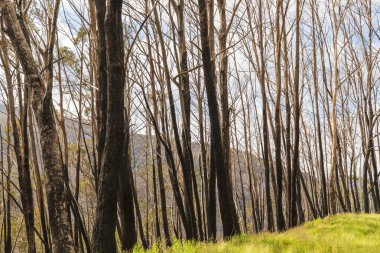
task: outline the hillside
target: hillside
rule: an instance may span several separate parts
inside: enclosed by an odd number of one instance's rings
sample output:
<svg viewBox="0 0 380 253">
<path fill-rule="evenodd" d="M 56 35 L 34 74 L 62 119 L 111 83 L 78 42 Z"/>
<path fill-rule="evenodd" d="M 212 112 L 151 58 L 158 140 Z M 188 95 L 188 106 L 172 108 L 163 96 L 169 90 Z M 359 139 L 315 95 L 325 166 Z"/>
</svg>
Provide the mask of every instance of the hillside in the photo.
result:
<svg viewBox="0 0 380 253">
<path fill-rule="evenodd" d="M 380 215 L 376 214 L 339 214 L 341 215 L 331 216 L 324 219 L 318 219 L 314 221 L 308 222 L 296 228 L 287 231 L 283 233 L 263 233 L 259 235 L 243 235 L 236 237 L 229 241 L 212 244 L 199 244 L 191 243 L 181 244 L 177 242 L 172 248 L 165 252 L 177 253 L 182 252 L 192 253 L 198 252 L 202 253 L 225 252 L 231 253 L 272 252 L 361 252 L 365 253 L 379 252 L 380 246 Z M 148 252 L 156 252 L 155 248 Z M 137 248 L 134 252 L 141 252 Z"/>
</svg>

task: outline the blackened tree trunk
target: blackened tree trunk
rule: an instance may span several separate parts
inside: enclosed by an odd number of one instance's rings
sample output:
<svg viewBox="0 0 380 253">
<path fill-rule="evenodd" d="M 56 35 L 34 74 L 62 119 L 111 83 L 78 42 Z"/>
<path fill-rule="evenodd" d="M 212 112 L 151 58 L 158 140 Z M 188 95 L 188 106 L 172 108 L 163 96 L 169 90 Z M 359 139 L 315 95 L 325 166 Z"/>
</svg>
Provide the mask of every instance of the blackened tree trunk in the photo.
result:
<svg viewBox="0 0 380 253">
<path fill-rule="evenodd" d="M 260 74 L 259 78 L 261 89 L 262 99 L 263 103 L 262 107 L 263 127 L 263 150 L 262 150 L 264 162 L 265 190 L 265 196 L 267 216 L 267 228 L 270 232 L 274 229 L 273 218 L 272 202 L 270 192 L 271 194 L 270 180 L 270 176 L 269 147 L 269 137 L 268 135 L 269 131 L 268 127 L 267 110 L 267 103 L 265 79 L 265 67 L 263 33 L 263 26 L 262 21 L 259 26 L 259 39 L 260 61 Z M 262 20 L 262 14 L 263 10 L 262 5 L 262 1 L 260 0 L 259 3 L 259 19 Z"/>
<path fill-rule="evenodd" d="M 186 165 L 186 169 L 190 171 L 192 175 L 189 175 L 191 178 L 193 186 L 193 193 L 195 200 L 197 215 L 198 222 L 197 223 L 198 229 L 199 239 L 202 239 L 203 235 L 203 229 L 202 224 L 200 203 L 198 191 L 198 186 L 196 180 L 193 155 L 191 147 L 192 140 L 191 139 L 190 119 L 191 111 L 191 105 L 190 86 L 188 68 L 188 55 L 186 46 L 185 25 L 185 18 L 184 13 L 185 7 L 184 0 L 180 0 L 178 5 L 176 5 L 176 9 L 178 24 L 178 38 L 180 58 L 180 71 L 181 73 L 179 87 L 180 85 L 180 97 L 182 120 L 182 139 L 184 154 L 184 158 Z"/>
<path fill-rule="evenodd" d="M 92 246 L 92 251 L 96 253 L 116 252 L 116 246 L 115 233 L 117 213 L 117 196 L 118 176 L 121 168 L 122 162 L 124 139 L 124 93 L 125 79 L 124 56 L 123 31 L 122 18 L 122 0 L 109 0 L 107 4 L 105 23 L 106 49 L 107 63 L 107 118 L 105 142 L 101 162 L 96 214 L 93 231 Z"/>
<path fill-rule="evenodd" d="M 96 167 L 98 169 L 95 173 L 95 187 L 98 192 L 98 184 L 101 165 L 101 161 L 104 147 L 105 143 L 106 127 L 107 117 L 107 67 L 106 44 L 105 25 L 106 1 L 100 0 L 95 0 L 96 12 L 96 18 L 97 34 L 96 38 L 97 56 L 96 61 L 97 65 L 96 78 L 98 90 L 97 94 L 96 102 L 97 114 L 97 143 L 98 163 Z"/>
<path fill-rule="evenodd" d="M 213 152 L 215 144 L 212 137 L 210 141 L 209 156 L 209 175 L 207 188 L 207 206 L 208 236 L 209 240 L 216 240 L 217 224 L 217 218 L 216 195 L 216 172 L 215 157 L 215 153 Z M 215 56 L 215 46 L 214 39 L 215 41 L 214 28 L 214 0 L 209 0 L 207 5 L 208 13 L 208 35 L 210 50 L 210 54 L 213 59 Z M 211 65 L 212 75 L 215 81 L 216 77 L 215 71 L 216 71 L 215 61 L 211 61 Z M 212 128 L 211 130 L 211 136 L 213 136 Z M 204 136 L 202 137 L 203 141 L 204 141 Z M 202 104 L 200 109 L 203 108 Z M 203 119 L 203 115 L 200 119 Z M 204 95 L 201 96 L 204 98 Z M 199 102 L 200 104 L 203 102 Z"/>
<path fill-rule="evenodd" d="M 338 90 L 340 85 L 339 74 L 338 58 L 339 54 L 338 47 L 338 37 L 341 17 L 336 13 L 337 11 L 335 10 L 340 3 L 334 2 L 332 4 L 333 11 L 334 37 L 333 44 L 334 66 L 333 64 L 334 72 L 334 84 L 332 94 L 332 105 L 331 126 L 332 136 L 331 159 L 331 167 L 329 187 L 329 196 L 331 211 L 332 214 L 336 214 L 337 210 L 336 191 L 337 190 L 335 186 L 337 185 L 335 181 L 337 170 L 337 147 L 338 137 L 337 114 L 337 100 Z"/>
<path fill-rule="evenodd" d="M 120 212 L 121 235 L 122 249 L 128 251 L 132 250 L 137 241 L 137 235 L 135 223 L 135 210 L 133 191 L 134 184 L 132 176 L 132 168 L 130 154 L 130 141 L 129 122 L 130 121 L 126 120 L 126 129 L 125 133 L 123 150 L 122 162 L 122 166 L 120 170 L 119 177 L 118 203 Z M 127 114 L 125 118 L 129 118 L 128 112 Z"/>
<path fill-rule="evenodd" d="M 219 63 L 220 68 L 219 79 L 219 85 L 221 104 L 221 115 L 222 135 L 223 151 L 224 161 L 224 165 L 225 169 L 229 171 L 231 170 L 230 157 L 230 111 L 228 97 L 228 59 L 227 40 L 227 36 L 226 11 L 225 6 L 227 1 L 223 0 L 218 0 L 217 2 L 220 19 L 220 25 L 218 37 L 219 43 L 219 49 L 221 53 Z"/>
<path fill-rule="evenodd" d="M 292 163 L 292 176 L 291 201 L 289 222 L 290 227 L 297 225 L 297 207 L 296 209 L 297 198 L 300 198 L 300 191 L 298 191 L 299 195 L 297 197 L 297 185 L 299 181 L 299 153 L 300 131 L 300 114 L 299 91 L 299 87 L 300 57 L 300 0 L 297 0 L 296 9 L 296 43 L 295 62 L 294 85 L 294 119 L 294 151 Z"/>
<path fill-rule="evenodd" d="M 215 158 L 216 171 L 220 210 L 223 226 L 223 233 L 224 237 L 228 237 L 240 232 L 240 227 L 238 222 L 238 218 L 235 205 L 234 206 L 232 183 L 230 173 L 224 162 L 224 157 L 222 135 L 218 105 L 215 81 L 212 73 L 210 47 L 208 36 L 208 18 L 206 4 L 205 0 L 198 0 L 201 40 L 202 56 L 205 84 L 208 103 L 210 122 L 210 127 L 213 134 L 212 136 L 214 143 L 212 152 L 214 152 Z"/>
<path fill-rule="evenodd" d="M 152 154 L 152 178 L 153 188 L 153 192 L 155 219 L 155 232 L 156 240 L 160 242 L 161 240 L 160 217 L 159 219 L 158 197 L 157 186 L 157 171 L 156 164 L 153 159 L 153 151 Z M 149 133 L 149 139 L 153 138 L 152 137 L 151 133 Z M 149 130 L 150 132 L 152 131 L 150 130 Z"/>
<path fill-rule="evenodd" d="M 285 229 L 285 221 L 283 213 L 282 200 L 282 192 L 283 186 L 282 182 L 283 178 L 282 173 L 281 146 L 281 135 L 282 131 L 281 126 L 281 115 L 280 111 L 281 95 L 281 81 L 281 37 L 282 31 L 280 27 L 280 9 L 282 6 L 282 0 L 277 0 L 276 9 L 276 66 L 276 82 L 277 86 L 275 108 L 275 132 L 274 136 L 275 150 L 275 156 L 276 178 L 277 189 L 276 202 L 276 214 L 277 228 L 280 232 Z"/>
</svg>

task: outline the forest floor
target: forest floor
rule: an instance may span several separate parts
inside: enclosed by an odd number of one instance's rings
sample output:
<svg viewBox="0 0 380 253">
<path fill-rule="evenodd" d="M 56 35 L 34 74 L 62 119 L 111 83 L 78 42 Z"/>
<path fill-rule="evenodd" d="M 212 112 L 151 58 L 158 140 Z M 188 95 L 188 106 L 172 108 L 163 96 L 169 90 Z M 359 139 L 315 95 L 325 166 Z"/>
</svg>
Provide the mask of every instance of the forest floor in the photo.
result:
<svg viewBox="0 0 380 253">
<path fill-rule="evenodd" d="M 194 253 L 198 252 L 203 253 L 221 252 L 230 253 L 250 253 L 258 252 L 262 253 L 269 252 L 336 252 L 371 253 L 380 252 L 380 214 L 341 214 L 308 222 L 300 226 L 282 233 L 264 233 L 257 235 L 243 235 L 237 236 L 228 241 L 213 243 L 175 242 L 173 246 L 163 251 L 170 253 Z M 163 252 L 155 246 L 148 253 Z M 135 252 L 141 252 L 137 247 Z"/>
</svg>

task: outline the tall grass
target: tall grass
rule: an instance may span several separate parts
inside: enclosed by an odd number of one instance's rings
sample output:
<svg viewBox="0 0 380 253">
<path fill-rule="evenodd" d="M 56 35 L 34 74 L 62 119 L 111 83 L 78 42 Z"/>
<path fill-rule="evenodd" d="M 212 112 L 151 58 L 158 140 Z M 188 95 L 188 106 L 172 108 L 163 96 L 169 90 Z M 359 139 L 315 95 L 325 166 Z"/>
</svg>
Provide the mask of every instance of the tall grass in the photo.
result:
<svg viewBox="0 0 380 253">
<path fill-rule="evenodd" d="M 324 219 L 319 219 L 306 223 L 299 227 L 287 231 L 283 233 L 264 233 L 256 235 L 249 235 L 245 234 L 237 236 L 228 241 L 224 241 L 215 243 L 204 243 L 186 242 L 174 241 L 172 248 L 163 249 L 156 245 L 146 252 L 151 253 L 161 252 L 176 253 L 210 253 L 214 252 L 237 253 L 294 252 L 332 252 L 375 253 L 380 252 L 380 215 L 374 214 L 339 214 L 341 215 L 331 216 Z M 144 252 L 142 248 L 138 246 L 134 249 L 136 253 Z"/>
</svg>

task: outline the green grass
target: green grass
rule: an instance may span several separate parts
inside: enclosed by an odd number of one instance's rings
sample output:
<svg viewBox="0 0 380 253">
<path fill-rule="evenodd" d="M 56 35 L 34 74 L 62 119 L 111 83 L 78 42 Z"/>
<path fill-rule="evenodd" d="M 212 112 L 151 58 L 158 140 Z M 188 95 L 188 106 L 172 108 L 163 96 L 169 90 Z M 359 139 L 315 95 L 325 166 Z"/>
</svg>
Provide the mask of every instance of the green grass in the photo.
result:
<svg viewBox="0 0 380 253">
<path fill-rule="evenodd" d="M 380 252 L 380 215 L 374 214 L 342 214 L 308 222 L 299 227 L 287 231 L 283 233 L 264 233 L 256 235 L 243 235 L 237 236 L 228 241 L 224 241 L 215 243 L 203 243 L 185 242 L 183 243 L 176 241 L 172 247 L 164 250 L 160 249 L 156 246 L 149 250 L 150 253 L 160 252 L 175 253 L 196 253 L 194 252 L 205 253 L 219 252 L 228 253 L 260 253 L 271 252 L 275 253 L 280 252 L 347 252 L 362 253 Z M 137 247 L 135 252 L 142 252 L 141 248 Z"/>
</svg>

